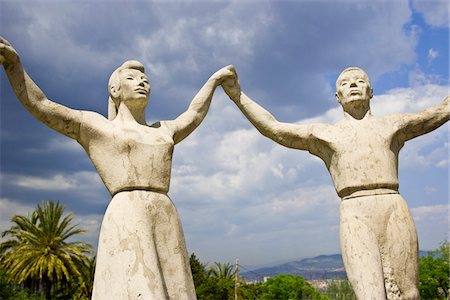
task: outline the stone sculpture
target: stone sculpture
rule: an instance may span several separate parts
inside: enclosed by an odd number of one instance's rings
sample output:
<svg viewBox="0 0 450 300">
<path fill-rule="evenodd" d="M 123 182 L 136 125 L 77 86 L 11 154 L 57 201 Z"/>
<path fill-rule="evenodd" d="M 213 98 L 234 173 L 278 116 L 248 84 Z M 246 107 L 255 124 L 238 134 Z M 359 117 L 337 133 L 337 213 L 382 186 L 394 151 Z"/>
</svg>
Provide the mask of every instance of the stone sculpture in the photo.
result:
<svg viewBox="0 0 450 300">
<path fill-rule="evenodd" d="M 416 114 L 394 114 L 379 118 L 372 115 L 370 109 L 370 103 L 373 93 L 368 76 L 362 69 L 353 67 L 343 70 L 336 82 L 336 98 L 344 110 L 344 119 L 335 125 L 321 124 L 291 124 L 279 122 L 267 111 L 253 101 L 241 91 L 237 75 L 226 80 L 222 86 L 228 95 L 260 133 L 280 144 L 293 149 L 306 150 L 323 160 L 332 178 L 337 193 L 342 199 L 340 207 L 340 240 L 344 263 L 348 278 L 356 294 L 358 299 L 418 299 L 418 242 L 415 226 L 406 203 L 398 192 L 398 154 L 406 141 L 434 130 L 449 120 L 449 96 L 441 104 Z"/>
<path fill-rule="evenodd" d="M 215 89 L 228 76 L 232 76 L 231 67 L 226 67 L 213 74 L 193 99 L 187 111 L 174 120 L 157 122 L 149 127 L 145 121 L 145 111 L 150 93 L 150 85 L 142 64 L 137 61 L 128 61 L 113 72 L 109 82 L 109 104 L 108 119 L 94 112 L 75 110 L 50 101 L 26 73 L 15 50 L 5 39 L 0 38 L 0 58 L 12 87 L 19 100 L 36 118 L 51 128 L 77 141 L 85 150 L 94 165 L 112 197 L 103 220 L 100 234 L 94 283 L 93 299 L 196 299 L 182 227 L 176 209 L 168 195 L 174 145 L 180 142 L 198 126 L 206 115 Z"/>
</svg>

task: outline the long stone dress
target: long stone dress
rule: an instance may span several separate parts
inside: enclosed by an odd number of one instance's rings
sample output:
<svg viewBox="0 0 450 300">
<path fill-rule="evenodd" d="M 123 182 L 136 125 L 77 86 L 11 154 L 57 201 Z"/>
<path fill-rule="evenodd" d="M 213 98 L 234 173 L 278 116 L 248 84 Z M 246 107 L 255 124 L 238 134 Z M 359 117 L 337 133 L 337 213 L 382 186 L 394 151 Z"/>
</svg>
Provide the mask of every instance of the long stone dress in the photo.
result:
<svg viewBox="0 0 450 300">
<path fill-rule="evenodd" d="M 101 226 L 94 283 L 93 299 L 192 299 L 196 298 L 183 231 L 177 211 L 167 193 L 169 189 L 174 142 L 170 131 L 164 122 L 149 126 L 134 123 L 126 124 L 116 120 L 110 121 L 94 113 L 83 112 L 83 120 L 88 121 L 81 126 L 79 143 L 83 146 L 96 168 L 106 186 L 113 197 L 107 209 Z"/>
</svg>

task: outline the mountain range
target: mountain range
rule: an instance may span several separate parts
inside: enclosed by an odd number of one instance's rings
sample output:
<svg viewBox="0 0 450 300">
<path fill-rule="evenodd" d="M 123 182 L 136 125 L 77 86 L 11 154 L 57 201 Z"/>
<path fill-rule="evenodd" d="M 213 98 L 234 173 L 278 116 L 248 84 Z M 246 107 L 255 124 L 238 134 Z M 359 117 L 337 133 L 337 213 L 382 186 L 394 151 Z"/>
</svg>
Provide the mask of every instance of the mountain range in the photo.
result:
<svg viewBox="0 0 450 300">
<path fill-rule="evenodd" d="M 263 281 L 265 277 L 274 277 L 279 274 L 288 274 L 300 276 L 307 280 L 341 279 L 346 278 L 346 274 L 341 254 L 336 254 L 332 255 L 322 255 L 315 257 L 302 259 L 297 261 L 293 261 L 269 267 L 258 268 L 251 270 L 246 269 L 242 272 L 240 272 L 240 276 L 244 278 L 247 281 Z M 418 255 L 424 256 L 429 253 L 425 251 L 420 251 Z"/>
</svg>

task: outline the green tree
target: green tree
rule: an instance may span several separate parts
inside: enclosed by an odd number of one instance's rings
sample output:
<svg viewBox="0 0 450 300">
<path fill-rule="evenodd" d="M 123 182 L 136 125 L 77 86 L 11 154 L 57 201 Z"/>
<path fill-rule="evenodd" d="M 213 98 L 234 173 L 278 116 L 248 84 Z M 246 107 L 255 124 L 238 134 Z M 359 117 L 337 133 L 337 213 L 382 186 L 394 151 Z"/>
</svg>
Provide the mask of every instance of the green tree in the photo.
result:
<svg viewBox="0 0 450 300">
<path fill-rule="evenodd" d="M 450 286 L 450 258 L 449 260 L 450 252 L 450 245 L 449 241 L 444 241 L 437 250 L 429 252 L 428 256 L 420 258 L 419 267 L 420 295 L 422 299 L 448 299 Z"/>
<path fill-rule="evenodd" d="M 208 276 L 208 274 L 206 271 L 206 265 L 200 262 L 194 253 L 192 253 L 190 257 L 190 266 L 193 278 L 194 284 L 197 291 L 197 287 L 199 287 L 204 283 Z"/>
<path fill-rule="evenodd" d="M 85 266 L 85 254 L 91 253 L 91 246 L 83 242 L 71 241 L 67 240 L 75 235 L 86 232 L 77 228 L 78 224 L 72 225 L 73 217 L 70 213 L 63 216 L 64 208 L 59 202 L 48 201 L 38 205 L 36 210 L 26 216 L 16 215 L 10 220 L 15 224 L 10 228 L 2 233 L 2 238 L 9 238 L 0 245 L 0 262 L 10 280 L 14 283 L 29 287 L 33 291 L 43 290 L 46 299 L 50 299 L 53 291 L 60 289 L 69 289 L 73 284 L 77 284 Z"/>
<path fill-rule="evenodd" d="M 356 300 L 356 296 L 348 280 L 333 280 L 329 284 L 325 293 L 331 300 Z"/>
<path fill-rule="evenodd" d="M 292 275 L 280 274 L 273 278 L 269 278 L 262 286 L 267 290 L 262 294 L 260 299 L 283 299 L 290 300 L 301 299 L 324 300 L 329 299 L 323 295 L 318 292 L 308 283 L 301 277 Z"/>
<path fill-rule="evenodd" d="M 0 299 L 5 300 L 40 300 L 42 299 L 39 295 L 30 293 L 27 289 L 21 288 L 11 283 L 4 269 L 0 267 Z"/>
<path fill-rule="evenodd" d="M 84 266 L 81 270 L 81 275 L 79 279 L 78 285 L 76 286 L 75 291 L 70 293 L 68 295 L 73 295 L 74 299 L 82 300 L 86 300 L 91 299 L 92 295 L 94 279 L 95 270 L 96 262 L 96 257 L 84 256 Z"/>
<path fill-rule="evenodd" d="M 199 261 L 195 254 L 191 254 L 190 259 L 190 264 L 192 273 L 197 296 L 198 300 L 216 300 L 220 299 L 229 300 L 234 299 L 234 267 L 229 263 L 215 263 L 214 266 L 209 266 Z M 238 295 L 238 299 L 245 299 L 247 300 L 258 299 L 258 295 L 261 295 L 263 289 L 260 283 L 254 284 L 248 284 L 241 280 L 239 282 Z"/>
<path fill-rule="evenodd" d="M 210 275 L 214 277 L 221 278 L 233 278 L 234 274 L 235 274 L 234 267 L 229 263 L 225 263 L 223 264 L 219 262 L 215 262 L 213 266 L 208 266 L 208 270 Z"/>
</svg>

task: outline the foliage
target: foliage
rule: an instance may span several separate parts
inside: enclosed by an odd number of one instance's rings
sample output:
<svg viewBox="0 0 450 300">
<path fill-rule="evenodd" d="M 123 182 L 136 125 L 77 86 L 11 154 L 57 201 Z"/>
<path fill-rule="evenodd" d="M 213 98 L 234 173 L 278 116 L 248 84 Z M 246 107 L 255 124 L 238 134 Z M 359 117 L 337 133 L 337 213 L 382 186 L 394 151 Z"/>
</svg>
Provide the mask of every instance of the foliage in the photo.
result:
<svg viewBox="0 0 450 300">
<path fill-rule="evenodd" d="M 450 245 L 449 241 L 444 241 L 437 250 L 429 252 L 428 256 L 420 258 L 419 268 L 420 292 L 421 299 L 448 299 L 450 286 L 450 262 L 449 258 L 450 254 Z"/>
<path fill-rule="evenodd" d="M 43 299 L 39 295 L 33 294 L 27 289 L 23 289 L 11 283 L 10 282 L 5 270 L 0 267 L 0 299 L 5 299 L 5 300 L 9 299 L 14 300 L 38 300 Z"/>
<path fill-rule="evenodd" d="M 356 296 L 348 280 L 334 280 L 329 283 L 329 284 L 325 293 L 331 300 L 356 300 Z"/>
<path fill-rule="evenodd" d="M 227 279 L 229 278 L 233 278 L 234 274 L 235 274 L 234 267 L 229 263 L 225 263 L 223 264 L 219 262 L 215 262 L 214 265 L 216 266 L 208 266 L 208 271 L 211 276 L 219 278 L 223 278 Z"/>
<path fill-rule="evenodd" d="M 2 237 L 10 238 L 0 244 L 0 264 L 5 269 L 9 282 L 28 288 L 33 292 L 43 290 L 46 299 L 50 299 L 53 293 L 58 294 L 64 290 L 69 290 L 77 285 L 85 267 L 85 254 L 91 253 L 91 246 L 83 242 L 71 242 L 67 239 L 86 231 L 77 228 L 78 224 L 72 225 L 73 218 L 71 213 L 63 216 L 64 207 L 58 202 L 49 201 L 37 206 L 36 210 L 26 216 L 16 215 L 10 220 L 15 224 L 10 228 L 2 233 Z"/>
<path fill-rule="evenodd" d="M 238 299 L 256 300 L 257 299 L 315 299 L 320 300 L 328 298 L 319 294 L 315 289 L 300 277 L 289 275 L 279 275 L 265 283 L 247 283 L 243 280 L 239 278 L 238 287 Z M 208 266 L 200 262 L 193 253 L 190 257 L 190 263 L 198 300 L 216 300 L 220 299 L 227 300 L 233 300 L 235 295 L 234 268 L 230 263 L 221 263 L 215 262 L 213 266 Z"/>
<path fill-rule="evenodd" d="M 81 270 L 81 275 L 79 279 L 79 284 L 74 295 L 74 298 L 79 299 L 91 299 L 93 288 L 95 270 L 96 262 L 96 257 L 84 257 L 83 262 L 84 266 Z"/>
<path fill-rule="evenodd" d="M 229 295 L 231 296 L 234 290 L 234 282 L 231 276 L 229 278 L 229 264 L 216 263 L 216 269 L 200 262 L 194 254 L 191 254 L 190 259 L 190 264 L 196 290 L 197 297 L 199 300 L 228 299 Z"/>
<path fill-rule="evenodd" d="M 234 267 L 229 263 L 224 264 L 216 262 L 213 267 L 209 266 L 200 262 L 193 253 L 190 257 L 190 264 L 196 290 L 197 298 L 201 300 L 234 299 Z M 238 299 L 258 299 L 258 295 L 262 293 L 262 288 L 261 284 L 246 284 L 243 280 L 239 280 L 238 293 Z"/>
<path fill-rule="evenodd" d="M 301 277 L 292 275 L 280 274 L 273 278 L 269 278 L 262 286 L 267 290 L 261 295 L 260 299 L 287 299 L 291 300 L 298 299 L 305 299 L 324 300 L 328 298 L 318 292 L 308 283 Z"/>
<path fill-rule="evenodd" d="M 200 262 L 194 253 L 192 253 L 190 257 L 190 266 L 192 274 L 195 287 L 202 285 L 205 281 L 208 275 L 205 270 L 206 269 L 206 265 Z"/>
</svg>

